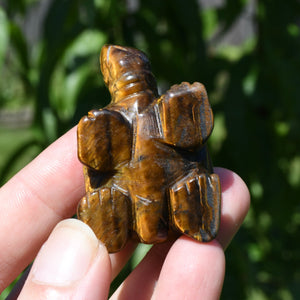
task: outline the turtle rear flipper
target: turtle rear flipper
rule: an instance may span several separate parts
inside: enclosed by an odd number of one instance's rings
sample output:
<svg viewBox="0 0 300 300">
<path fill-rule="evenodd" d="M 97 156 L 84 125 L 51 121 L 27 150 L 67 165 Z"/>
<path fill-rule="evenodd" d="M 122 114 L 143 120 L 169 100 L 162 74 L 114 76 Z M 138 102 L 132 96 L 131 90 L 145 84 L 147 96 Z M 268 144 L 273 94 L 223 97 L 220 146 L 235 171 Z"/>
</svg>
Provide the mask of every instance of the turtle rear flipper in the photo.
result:
<svg viewBox="0 0 300 300">
<path fill-rule="evenodd" d="M 112 187 L 112 188 L 105 187 L 96 191 L 87 193 L 85 197 L 82 198 L 78 205 L 77 214 L 78 218 L 91 227 L 99 240 L 104 243 L 109 253 L 117 252 L 123 248 L 127 241 L 131 225 L 129 203 L 129 199 L 119 191 Z"/>
<path fill-rule="evenodd" d="M 194 169 L 190 174 L 173 185 L 170 189 L 170 220 L 175 229 L 201 242 L 207 242 L 213 239 L 217 234 L 219 226 L 220 214 L 221 193 L 219 179 L 218 175 L 203 173 L 199 175 Z"/>
</svg>

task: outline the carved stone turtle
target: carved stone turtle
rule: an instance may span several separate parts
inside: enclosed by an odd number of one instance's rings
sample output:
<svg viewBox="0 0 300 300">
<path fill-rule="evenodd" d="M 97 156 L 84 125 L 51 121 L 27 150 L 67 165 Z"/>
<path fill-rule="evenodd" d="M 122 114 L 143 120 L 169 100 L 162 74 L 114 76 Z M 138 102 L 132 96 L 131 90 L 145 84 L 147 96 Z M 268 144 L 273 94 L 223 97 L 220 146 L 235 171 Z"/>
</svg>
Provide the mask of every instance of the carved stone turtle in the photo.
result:
<svg viewBox="0 0 300 300">
<path fill-rule="evenodd" d="M 78 125 L 78 158 L 84 165 L 86 196 L 79 202 L 77 216 L 91 227 L 97 236 L 106 246 L 109 252 L 116 252 L 123 248 L 129 238 L 138 238 L 141 242 L 150 244 L 166 241 L 170 232 L 182 233 L 201 242 L 209 241 L 215 237 L 219 228 L 221 193 L 219 179 L 213 171 L 208 152 L 205 144 L 213 129 L 213 115 L 204 86 L 198 82 L 191 84 L 185 82 L 173 86 L 162 96 L 158 95 L 156 81 L 151 71 L 149 60 L 144 53 L 136 49 L 112 45 L 104 45 L 100 55 L 100 64 L 104 79 L 111 95 L 111 103 L 103 109 L 91 111 L 81 119 Z"/>
</svg>

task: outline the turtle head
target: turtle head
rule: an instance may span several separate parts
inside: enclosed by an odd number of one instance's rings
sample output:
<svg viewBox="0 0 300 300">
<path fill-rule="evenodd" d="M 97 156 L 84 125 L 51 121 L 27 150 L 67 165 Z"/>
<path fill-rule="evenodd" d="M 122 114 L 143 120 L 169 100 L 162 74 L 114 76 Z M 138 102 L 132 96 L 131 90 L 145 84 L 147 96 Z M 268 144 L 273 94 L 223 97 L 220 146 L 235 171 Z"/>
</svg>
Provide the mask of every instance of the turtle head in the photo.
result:
<svg viewBox="0 0 300 300">
<path fill-rule="evenodd" d="M 100 64 L 105 84 L 107 85 L 112 97 L 112 102 L 117 102 L 135 93 L 147 90 L 153 93 L 156 98 L 158 95 L 156 81 L 151 71 L 150 63 L 147 57 L 143 52 L 133 48 L 114 45 L 104 45 L 101 51 L 100 58 Z"/>
</svg>

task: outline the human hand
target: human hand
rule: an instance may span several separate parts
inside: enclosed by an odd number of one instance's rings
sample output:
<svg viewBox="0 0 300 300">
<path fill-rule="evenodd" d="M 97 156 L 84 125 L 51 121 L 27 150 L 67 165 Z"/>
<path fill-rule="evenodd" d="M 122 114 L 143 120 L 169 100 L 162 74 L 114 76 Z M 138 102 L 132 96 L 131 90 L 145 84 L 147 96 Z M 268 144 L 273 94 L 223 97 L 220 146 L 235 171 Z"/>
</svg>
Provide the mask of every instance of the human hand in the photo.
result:
<svg viewBox="0 0 300 300">
<path fill-rule="evenodd" d="M 48 148 L 0 189 L 0 291 L 10 284 L 27 265 L 37 256 L 20 295 L 19 299 L 107 299 L 110 282 L 119 272 L 134 251 L 135 245 L 130 241 L 122 251 L 115 254 L 108 254 L 105 247 L 98 241 L 87 225 L 75 219 L 60 221 L 74 215 L 79 199 L 85 194 L 82 167 L 77 158 L 76 147 L 76 129 L 74 128 Z M 163 299 L 167 298 L 176 299 L 218 299 L 221 292 L 225 268 L 224 251 L 226 247 L 240 226 L 249 208 L 249 193 L 243 181 L 235 174 L 228 170 L 216 168 L 215 172 L 219 174 L 222 188 L 222 212 L 220 229 L 217 238 L 212 242 L 203 244 L 183 236 L 175 241 L 154 245 L 142 261 L 113 295 L 111 299 Z M 18 295 L 18 288 L 8 297 L 15 300 Z"/>
</svg>

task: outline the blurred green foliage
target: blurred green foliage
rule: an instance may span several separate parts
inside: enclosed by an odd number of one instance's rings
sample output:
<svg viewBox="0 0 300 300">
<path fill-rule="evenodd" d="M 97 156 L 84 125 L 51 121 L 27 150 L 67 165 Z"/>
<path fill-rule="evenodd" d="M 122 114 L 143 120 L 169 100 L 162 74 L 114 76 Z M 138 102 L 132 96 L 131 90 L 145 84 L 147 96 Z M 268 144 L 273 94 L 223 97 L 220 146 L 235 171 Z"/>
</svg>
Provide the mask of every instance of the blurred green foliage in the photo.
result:
<svg viewBox="0 0 300 300">
<path fill-rule="evenodd" d="M 216 7 L 201 5 L 195 0 L 138 1 L 96 0 L 77 1 L 67 0 L 38 1 L 33 0 L 0 0 L 0 113 L 0 178 L 3 183 L 21 167 L 78 121 L 90 109 L 106 105 L 109 101 L 109 95 L 103 83 L 98 64 L 98 55 L 103 44 L 112 43 L 136 47 L 145 51 L 151 60 L 153 71 L 157 78 L 161 92 L 165 91 L 170 85 L 184 81 L 200 81 L 206 86 L 215 115 L 215 129 L 210 141 L 210 147 L 215 165 L 223 166 L 236 171 L 246 182 L 251 192 L 252 205 L 244 225 L 226 252 L 227 271 L 221 299 L 300 299 L 300 236 L 299 232 L 300 220 L 299 198 L 300 190 L 300 35 L 300 5 L 298 0 L 227 1 Z M 255 4 L 253 14 L 247 16 L 255 31 L 237 43 L 224 41 L 224 37 L 234 28 L 249 6 Z M 8 124 L 2 120 L 5 114 L 13 112 L 22 117 L 24 110 L 29 111 L 29 126 L 22 125 L 19 118 Z M 138 255 L 114 283 L 116 287 L 142 254 L 140 250 Z"/>
</svg>

